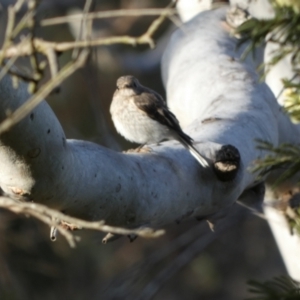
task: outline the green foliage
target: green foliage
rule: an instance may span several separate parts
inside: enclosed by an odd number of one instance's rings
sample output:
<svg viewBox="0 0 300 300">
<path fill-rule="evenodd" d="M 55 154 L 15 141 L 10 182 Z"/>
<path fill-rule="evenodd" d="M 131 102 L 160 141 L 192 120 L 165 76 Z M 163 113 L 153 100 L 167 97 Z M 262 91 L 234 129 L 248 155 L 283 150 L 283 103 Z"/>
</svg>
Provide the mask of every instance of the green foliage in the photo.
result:
<svg viewBox="0 0 300 300">
<path fill-rule="evenodd" d="M 300 300 L 300 283 L 291 279 L 290 277 L 284 276 L 279 276 L 281 277 L 276 277 L 271 280 L 262 283 L 254 280 L 249 281 L 248 284 L 252 287 L 248 290 L 252 293 L 257 295 L 246 300 Z"/>
<path fill-rule="evenodd" d="M 241 37 L 240 44 L 251 41 L 246 51 L 247 54 L 266 41 L 275 43 L 280 46 L 273 52 L 273 56 L 268 65 L 264 65 L 266 72 L 273 66 L 288 55 L 290 55 L 292 62 L 295 78 L 283 79 L 285 89 L 284 94 L 286 99 L 284 107 L 294 121 L 300 122 L 300 85 L 293 80 L 297 79 L 300 81 L 300 14 L 298 8 L 298 2 L 283 0 L 272 1 L 275 13 L 274 18 L 267 20 L 259 20 L 254 18 L 247 21 L 240 26 L 237 31 Z M 275 185 L 291 177 L 300 171 L 300 147 L 293 145 L 283 144 L 276 148 L 267 143 L 260 141 L 258 148 L 269 151 L 270 155 L 258 163 L 254 171 L 259 171 L 261 175 L 266 175 L 267 173 L 276 169 L 283 169 L 283 172 L 276 181 Z"/>
<path fill-rule="evenodd" d="M 300 206 L 294 206 L 296 207 L 292 207 L 291 210 L 292 214 L 287 215 L 288 224 L 292 234 L 295 232 L 299 235 L 300 235 Z"/>
<path fill-rule="evenodd" d="M 277 170 L 282 170 L 281 174 L 275 182 L 274 184 L 275 186 L 293 176 L 300 171 L 300 147 L 295 145 L 287 144 L 282 144 L 278 147 L 275 147 L 270 143 L 259 140 L 258 143 L 258 148 L 262 150 L 268 151 L 270 153 L 262 160 L 258 161 L 256 165 L 252 170 L 254 172 L 258 172 L 259 176 L 263 177 L 272 171 Z"/>
<path fill-rule="evenodd" d="M 276 65 L 280 61 L 288 56 L 293 67 L 294 78 L 283 79 L 285 101 L 284 106 L 286 110 L 294 121 L 300 122 L 300 25 L 300 0 L 272 0 L 275 14 L 273 19 L 263 20 L 251 19 L 247 21 L 238 28 L 237 32 L 241 37 L 239 45 L 250 41 L 245 53 L 246 57 L 250 52 L 255 53 L 255 49 L 266 42 L 271 42 L 280 46 L 272 53 L 273 57 L 267 64 L 263 65 L 266 74 L 272 66 Z M 275 147 L 269 143 L 263 141 L 259 141 L 258 148 L 269 153 L 265 158 L 257 163 L 253 171 L 258 172 L 261 177 L 266 176 L 270 171 L 278 170 L 279 176 L 274 183 L 275 186 L 293 176 L 300 171 L 300 145 L 281 144 L 279 147 Z M 262 283 L 254 280 L 249 282 L 250 290 L 255 296 L 247 300 L 300 300 L 300 283 L 295 281 L 288 277 L 281 276 Z M 300 236 L 300 203 L 292 198 L 288 204 L 285 213 L 292 232 L 297 232 Z"/>
<path fill-rule="evenodd" d="M 300 62 L 300 54 L 299 50 L 300 44 L 300 14 L 296 13 L 291 7 L 281 7 L 274 4 L 275 15 L 273 19 L 265 20 L 260 20 L 253 18 L 245 22 L 237 28 L 237 32 L 241 37 L 239 44 L 251 41 L 251 43 L 247 50 L 248 52 L 252 51 L 267 40 L 280 45 L 279 49 L 273 53 L 273 57 L 270 63 L 270 66 L 274 65 L 288 54 L 292 54 L 292 62 L 296 64 Z M 298 76 L 300 70 L 298 68 Z"/>
<path fill-rule="evenodd" d="M 298 8 L 299 4 L 290 3 L 287 1 L 278 1 L 273 1 L 275 14 L 274 18 L 267 20 L 260 20 L 253 18 L 245 22 L 237 28 L 237 32 L 241 37 L 239 44 L 240 45 L 246 42 L 251 41 L 244 54 L 246 57 L 250 52 L 254 53 L 255 49 L 265 42 L 272 42 L 279 45 L 278 49 L 274 50 L 272 59 L 268 63 L 263 65 L 266 74 L 271 68 L 288 55 L 290 55 L 294 73 L 295 74 L 294 78 L 282 79 L 284 85 L 286 101 L 285 105 L 286 111 L 290 114 L 294 121 L 300 122 L 300 84 L 292 83 L 296 79 L 300 80 L 300 14 Z"/>
<path fill-rule="evenodd" d="M 262 150 L 267 150 L 270 154 L 266 156 L 263 160 L 257 162 L 256 166 L 251 170 L 254 172 L 258 172 L 261 178 L 268 174 L 270 171 L 280 170 L 279 174 L 280 174 L 273 184 L 274 187 L 279 184 L 298 173 L 300 170 L 300 147 L 298 146 L 287 144 L 282 144 L 278 147 L 273 147 L 273 145 L 269 143 L 262 141 L 258 141 L 258 148 Z M 300 203 L 294 200 L 294 203 L 289 203 L 288 209 L 288 213 L 286 213 L 286 217 L 288 221 L 291 231 L 291 233 L 295 232 L 300 236 Z"/>
<path fill-rule="evenodd" d="M 284 105 L 286 110 L 294 122 L 300 122 L 300 86 L 299 84 L 295 84 L 291 82 L 288 80 L 283 80 L 283 81 L 285 88 L 285 100 Z"/>
</svg>

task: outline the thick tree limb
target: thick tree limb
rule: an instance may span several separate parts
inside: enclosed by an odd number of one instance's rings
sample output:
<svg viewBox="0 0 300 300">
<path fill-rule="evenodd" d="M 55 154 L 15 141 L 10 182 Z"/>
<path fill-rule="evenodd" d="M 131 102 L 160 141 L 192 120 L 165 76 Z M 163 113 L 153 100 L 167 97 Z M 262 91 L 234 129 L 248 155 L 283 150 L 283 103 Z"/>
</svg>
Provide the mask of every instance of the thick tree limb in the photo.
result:
<svg viewBox="0 0 300 300">
<path fill-rule="evenodd" d="M 168 223 L 189 214 L 193 214 L 193 210 L 201 206 L 204 213 L 211 213 L 215 206 L 223 206 L 222 204 L 206 202 L 204 196 L 201 204 L 201 193 L 206 191 L 199 184 L 199 177 L 202 170 L 186 150 L 173 142 L 153 148 L 155 152 L 148 154 L 124 154 L 115 152 L 92 143 L 72 140 L 67 140 L 57 120 L 48 105 L 44 102 L 34 109 L 31 114 L 6 133 L 1 136 L 0 160 L 1 164 L 1 187 L 5 195 L 23 200 L 40 202 L 64 211 L 68 214 L 84 217 L 93 220 L 105 219 L 108 223 L 130 226 L 145 225 L 158 225 Z M 5 77 L 1 83 L 1 120 L 6 117 L 4 112 L 9 109 L 13 111 L 28 97 L 25 84 L 20 84 L 19 89 L 14 91 L 10 77 Z M 221 147 L 213 144 L 207 150 L 212 153 Z M 217 178 L 211 170 L 206 170 L 206 177 Z M 235 184 L 230 182 L 225 185 L 235 188 Z M 213 184 L 223 186 L 222 181 Z M 203 177 L 204 183 L 208 180 Z"/>
<path fill-rule="evenodd" d="M 296 130 L 285 115 L 281 111 L 273 95 L 265 84 L 261 83 L 251 65 L 239 61 L 239 53 L 235 52 L 236 40 L 229 35 L 224 24 L 226 9 L 224 8 L 200 15 L 175 33 L 164 57 L 163 70 L 170 107 L 180 120 L 182 125 L 189 126 L 186 130 L 196 141 L 196 146 L 211 163 L 211 169 L 202 169 L 189 153 L 176 142 L 166 142 L 158 146 L 152 145 L 152 154 L 128 154 L 118 153 L 92 143 L 66 139 L 61 126 L 48 105 L 44 102 L 35 108 L 30 115 L 0 137 L 0 185 L 4 195 L 26 201 L 33 201 L 45 204 L 69 214 L 91 220 L 104 220 L 109 224 L 128 227 L 145 226 L 162 226 L 173 221 L 195 216 L 211 214 L 231 206 L 245 190 L 256 184 L 255 175 L 247 171 L 253 161 L 265 154 L 256 148 L 255 139 L 262 139 L 277 145 L 282 136 L 280 128 Z M 15 90 L 9 77 L 5 77 L 0 84 L 0 120 L 6 119 L 6 110 L 15 111 L 29 96 L 26 90 L 26 85 L 22 84 Z M 220 177 L 217 171 L 231 172 L 234 168 L 234 175 Z M 229 147 L 232 147 L 234 155 L 228 154 Z"/>
</svg>

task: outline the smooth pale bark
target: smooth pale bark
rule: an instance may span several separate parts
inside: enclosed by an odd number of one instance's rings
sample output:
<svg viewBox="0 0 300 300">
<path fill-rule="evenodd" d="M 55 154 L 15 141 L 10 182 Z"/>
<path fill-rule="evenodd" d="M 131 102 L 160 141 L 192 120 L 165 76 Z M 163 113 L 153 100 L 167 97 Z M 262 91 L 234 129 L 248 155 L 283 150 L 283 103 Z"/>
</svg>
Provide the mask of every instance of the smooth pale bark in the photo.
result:
<svg viewBox="0 0 300 300">
<path fill-rule="evenodd" d="M 105 219 L 110 224 L 127 226 L 150 225 L 162 225 L 192 215 L 208 214 L 230 205 L 243 189 L 234 182 L 225 184 L 217 179 L 212 169 L 203 170 L 189 153 L 177 143 L 169 142 L 162 145 L 153 147 L 153 152 L 149 154 L 122 154 L 89 142 L 70 140 L 66 140 L 62 128 L 47 103 L 43 102 L 33 112 L 0 138 L 0 163 L 1 167 L 0 182 L 3 194 L 26 201 L 36 201 L 64 211 L 69 214 L 79 216 L 93 220 Z M 9 110 L 13 111 L 23 103 L 28 97 L 25 84 L 20 84 L 16 91 L 9 76 L 1 80 L 0 89 L 1 121 L 6 117 L 5 112 Z M 201 147 L 201 151 L 208 157 L 214 157 L 214 152 L 220 148 L 220 144 L 208 143 Z M 216 190 L 222 190 L 228 186 L 228 194 L 223 196 L 221 201 L 212 196 Z"/>
<path fill-rule="evenodd" d="M 291 277 L 295 280 L 300 281 L 300 267 L 299 258 L 300 240 L 298 234 L 291 234 L 291 230 L 287 220 L 285 216 L 275 208 L 271 206 L 264 206 L 264 212 L 266 216 L 269 221 L 269 224 L 280 251 L 288 272 Z"/>
<path fill-rule="evenodd" d="M 184 22 L 186 22 L 190 20 L 194 17 L 200 12 L 211 9 L 216 8 L 219 4 L 219 6 L 223 4 L 222 2 L 215 2 L 212 0 L 178 0 L 176 3 L 176 7 L 181 20 Z M 269 0 L 229 0 L 230 6 L 235 6 L 248 11 L 250 15 L 256 18 L 261 19 L 268 19 L 274 17 L 274 11 L 272 6 Z"/>
<path fill-rule="evenodd" d="M 264 154 L 256 148 L 255 139 L 262 139 L 277 145 L 279 138 L 278 127 L 285 126 L 293 128 L 288 119 L 281 111 L 273 95 L 265 84 L 259 83 L 259 79 L 251 66 L 239 61 L 235 49 L 236 40 L 230 37 L 223 22 L 226 9 L 220 9 L 200 15 L 174 35 L 166 52 L 163 65 L 169 105 L 184 125 L 190 124 L 185 130 L 195 139 L 196 146 L 212 165 L 210 169 L 202 169 L 194 158 L 180 145 L 173 141 L 152 146 L 153 152 L 144 154 L 127 154 L 119 153 L 89 142 L 70 140 L 66 140 L 62 128 L 48 105 L 44 102 L 11 130 L 0 137 L 0 185 L 4 194 L 23 200 L 39 202 L 64 211 L 68 214 L 79 216 L 92 220 L 104 219 L 110 224 L 125 226 L 160 226 L 189 217 L 210 214 L 231 206 L 244 191 L 255 185 L 255 176 L 247 170 L 253 161 Z M 233 145 L 240 151 L 241 163 L 235 178 L 223 182 L 216 174 L 213 165 L 222 146 L 229 144 Z M 13 110 L 20 106 L 28 97 L 25 84 L 21 84 L 17 90 L 13 89 L 11 79 L 7 77 L 0 82 L 1 121 L 5 118 L 5 113 L 8 109 Z"/>
<path fill-rule="evenodd" d="M 243 81 L 243 76 L 247 77 L 243 71 L 240 64 L 233 71 L 229 60 L 226 62 L 223 56 L 226 52 L 229 57 L 234 57 L 235 61 L 239 59 L 239 53 L 236 53 L 236 43 L 225 36 L 220 40 L 220 31 L 215 24 L 221 21 L 212 18 L 212 11 L 201 15 L 210 25 L 197 24 L 198 16 L 186 25 L 194 34 L 194 38 L 191 42 L 188 37 L 184 37 L 184 33 L 177 32 L 177 36 L 182 35 L 182 39 L 187 39 L 186 43 L 191 43 L 188 52 L 192 59 L 182 59 L 173 57 L 183 57 L 185 47 L 183 42 L 178 45 L 176 39 L 166 52 L 166 64 L 163 69 L 164 78 L 167 89 L 167 93 L 171 108 L 177 115 L 183 124 L 187 124 L 197 118 L 197 114 L 211 112 L 212 116 L 220 118 L 220 114 L 232 118 L 235 109 L 238 109 L 239 124 L 243 124 L 248 130 L 258 128 L 257 117 L 253 118 L 255 110 L 248 108 L 253 105 L 260 105 L 266 101 L 265 96 L 273 102 L 271 106 L 279 111 L 276 118 L 277 127 L 272 125 L 270 117 L 266 117 L 265 122 L 259 130 L 267 129 L 267 123 L 273 127 L 273 139 L 277 131 L 277 142 L 273 145 L 284 143 L 299 144 L 299 129 L 289 121 L 284 113 L 280 112 L 281 108 L 274 103 L 274 96 L 267 92 L 267 88 L 263 83 L 263 87 L 256 82 L 252 83 L 248 80 Z M 284 218 L 279 211 L 266 207 L 265 211 L 269 220 L 268 221 L 281 251 L 289 273 L 295 280 L 300 280 L 299 266 L 296 253 L 299 253 L 299 236 L 291 236 L 288 226 L 278 226 L 275 220 Z M 247 130 L 243 129 L 244 134 L 232 131 L 228 136 L 223 128 L 221 136 L 226 137 L 226 141 L 234 145 L 247 157 L 251 148 L 254 152 L 255 143 L 252 138 L 254 135 L 246 133 Z M 268 74 L 267 82 L 274 93 L 278 90 L 278 82 L 286 72 L 278 72 L 283 69 L 290 71 L 290 65 L 282 62 Z M 252 70 L 261 62 L 260 57 L 256 56 L 257 61 L 246 60 L 248 67 Z M 215 107 L 211 105 L 219 97 L 228 99 L 222 106 Z M 261 17 L 268 18 L 272 16 L 272 12 L 268 10 L 260 10 Z M 281 187 L 284 193 L 294 186 L 295 182 L 290 182 Z M 168 62 L 169 53 L 177 63 Z M 179 81 L 183 81 L 185 86 L 175 87 Z M 244 107 L 239 106 L 246 103 L 250 99 L 251 105 Z M 261 132 L 262 139 L 266 140 L 266 132 Z M 254 4 L 251 11 L 255 14 L 257 8 Z M 188 113 L 188 107 L 193 106 L 192 112 Z M 267 45 L 267 55 L 271 54 Z M 243 69 L 248 69 L 244 64 Z M 218 38 L 216 38 L 216 32 L 218 32 Z M 246 141 L 251 142 L 249 146 Z M 189 29 L 185 28 L 185 33 Z M 240 148 L 245 145 L 245 149 Z M 244 115 L 243 110 L 247 111 Z M 279 88 L 282 89 L 282 83 Z M 250 140 L 246 138 L 251 136 Z M 214 134 L 219 131 L 215 130 Z"/>
<path fill-rule="evenodd" d="M 269 0 L 258 0 L 260 1 L 252 0 L 230 0 L 230 4 L 233 5 L 237 6 L 243 9 L 248 11 L 251 16 L 260 19 L 269 19 L 274 17 L 274 10 Z"/>
</svg>

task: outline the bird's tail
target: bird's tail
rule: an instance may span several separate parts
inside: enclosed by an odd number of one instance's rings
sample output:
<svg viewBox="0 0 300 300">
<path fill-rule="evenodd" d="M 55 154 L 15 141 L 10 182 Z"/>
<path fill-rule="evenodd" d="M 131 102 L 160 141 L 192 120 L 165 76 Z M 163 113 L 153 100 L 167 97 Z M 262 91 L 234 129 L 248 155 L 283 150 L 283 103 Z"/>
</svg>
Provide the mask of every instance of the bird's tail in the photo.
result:
<svg viewBox="0 0 300 300">
<path fill-rule="evenodd" d="M 196 149 L 193 145 L 187 145 L 187 148 L 194 157 L 202 166 L 202 167 L 206 168 L 210 166 L 209 165 L 207 161 Z"/>
<path fill-rule="evenodd" d="M 192 143 L 190 140 L 189 142 L 185 140 L 185 139 L 181 137 L 180 140 L 182 144 L 183 144 L 185 148 L 189 150 L 189 151 L 193 156 L 200 164 L 201 166 L 205 168 L 209 167 L 209 165 L 207 161 L 196 149 L 192 144 Z"/>
</svg>

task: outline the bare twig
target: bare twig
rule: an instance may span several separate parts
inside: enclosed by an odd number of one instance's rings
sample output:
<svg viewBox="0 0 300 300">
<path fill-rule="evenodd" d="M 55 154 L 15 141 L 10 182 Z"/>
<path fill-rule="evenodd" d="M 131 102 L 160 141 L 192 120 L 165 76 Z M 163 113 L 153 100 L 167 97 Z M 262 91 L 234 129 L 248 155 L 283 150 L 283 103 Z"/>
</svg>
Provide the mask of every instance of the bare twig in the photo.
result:
<svg viewBox="0 0 300 300">
<path fill-rule="evenodd" d="M 32 0 L 28 1 L 28 11 L 27 15 L 31 18 L 24 25 L 25 28 L 26 24 L 30 31 L 30 35 L 29 33 L 30 39 L 31 47 L 34 48 L 35 31 L 36 25 L 36 10 L 38 6 L 39 2 L 38 0 Z M 32 54 L 30 57 L 30 61 L 32 68 L 33 73 L 33 77 L 37 77 L 37 78 L 41 79 L 42 75 L 38 60 L 38 52 L 33 49 Z M 32 85 L 32 91 L 36 91 L 38 82 L 34 82 L 30 85 Z"/>
<path fill-rule="evenodd" d="M 28 37 L 21 37 L 20 45 L 30 45 L 31 48 L 34 48 L 33 42 L 34 40 L 34 31 L 36 23 L 35 16 L 35 12 L 38 4 L 38 0 L 32 0 L 28 1 L 28 12 L 22 17 L 20 21 L 16 24 L 16 15 L 20 10 L 22 6 L 25 2 L 25 0 L 19 0 L 12 6 L 8 6 L 8 19 L 2 48 L 2 52 L 0 54 L 0 65 L 2 65 L 5 58 L 4 54 L 5 54 L 6 49 L 13 46 L 13 41 L 21 31 L 25 28 L 29 28 L 31 33 L 26 36 Z M 31 77 L 32 79 L 27 79 L 36 86 L 36 78 L 41 78 L 39 67 L 36 55 L 36 51 L 32 50 L 32 54 L 30 58 L 34 71 Z M 1 73 L 2 78 L 7 72 L 10 72 L 10 67 L 7 64 Z M 16 55 L 15 60 L 18 59 Z"/>
<path fill-rule="evenodd" d="M 52 48 L 50 48 L 46 51 L 46 55 L 48 60 L 51 76 L 51 78 L 54 78 L 58 73 L 58 65 L 57 56 L 55 52 Z"/>
<path fill-rule="evenodd" d="M 66 223 L 71 224 L 74 228 L 99 230 L 99 231 L 122 235 L 127 235 L 134 234 L 146 238 L 154 238 L 164 234 L 164 230 L 155 230 L 151 228 L 142 227 L 135 229 L 128 229 L 124 228 L 105 225 L 105 221 L 92 222 L 86 221 L 76 218 L 68 216 L 58 211 L 37 203 L 20 202 L 16 200 L 9 198 L 4 197 L 0 197 L 0 207 L 7 209 L 15 213 L 28 215 L 36 218 L 43 222 L 51 227 L 55 227 L 67 240 L 71 247 L 75 246 L 76 241 L 78 241 L 78 237 L 72 235 L 72 234 L 68 229 L 67 231 L 68 226 L 65 226 Z"/>
<path fill-rule="evenodd" d="M 80 28 L 79 32 L 76 38 L 77 42 L 79 40 L 85 39 L 83 40 L 90 40 L 90 37 L 88 31 L 88 23 L 87 16 L 89 11 L 92 4 L 92 0 L 86 0 L 86 2 L 83 11 Z M 74 59 L 78 56 L 79 50 L 78 48 L 74 48 L 73 50 L 72 57 Z M 92 23 L 92 20 L 91 21 Z"/>
<path fill-rule="evenodd" d="M 153 14 L 154 10 L 151 10 L 153 16 L 154 15 L 160 14 L 160 16 L 152 22 L 148 29 L 145 33 L 138 37 L 125 36 L 113 37 L 101 38 L 93 40 L 86 39 L 69 42 L 58 43 L 46 41 L 38 38 L 34 38 L 32 45 L 21 43 L 17 44 L 7 47 L 0 51 L 0 57 L 9 58 L 15 56 L 27 56 L 32 55 L 34 50 L 35 50 L 45 55 L 49 52 L 49 48 L 56 52 L 63 52 L 71 50 L 78 48 L 84 48 L 97 46 L 104 45 L 109 45 L 118 43 L 129 44 L 133 46 L 140 44 L 148 44 L 152 49 L 154 46 L 154 42 L 152 37 L 165 18 L 175 13 L 174 9 L 167 8 L 163 9 L 155 10 L 155 14 Z M 142 15 L 144 10 L 132 10 L 132 13 L 138 15 Z M 119 11 L 115 11 L 115 16 L 119 16 L 125 12 Z M 85 21 L 91 20 L 90 15 L 92 14 L 86 14 Z M 80 18 L 84 18 L 84 14 L 79 14 Z"/>
<path fill-rule="evenodd" d="M 0 72 L 0 82 L 3 78 L 14 64 L 17 59 L 17 57 L 13 57 L 9 59 L 7 63 L 3 66 Z"/>
<path fill-rule="evenodd" d="M 56 52 L 63 52 L 71 50 L 75 48 L 84 48 L 96 46 L 116 44 L 128 44 L 134 46 L 138 44 L 149 44 L 150 46 L 153 44 L 148 32 L 139 37 L 123 36 L 115 37 L 101 38 L 93 40 L 88 40 L 67 42 L 57 43 L 53 42 L 49 42 L 38 38 L 34 39 L 34 48 L 41 53 L 46 54 L 49 48 L 54 50 Z M 32 55 L 32 49 L 29 44 L 19 43 L 4 50 L 0 50 L 0 55 L 6 58 L 10 58 L 16 56 L 27 56 Z M 151 29 L 151 33 L 153 33 L 153 28 Z M 154 29 L 158 28 L 156 27 Z"/>
<path fill-rule="evenodd" d="M 57 76 L 53 78 L 46 83 L 27 101 L 20 107 L 15 111 L 0 124 L 0 134 L 8 130 L 17 123 L 23 118 L 43 100 L 52 90 L 73 73 L 79 68 L 83 66 L 86 60 L 87 56 L 87 51 L 83 51 L 75 62 L 71 62 L 66 65 L 57 75 Z"/>
<path fill-rule="evenodd" d="M 5 53 L 5 51 L 12 43 L 13 36 L 13 32 L 15 25 L 16 14 L 24 3 L 24 0 L 18 0 L 14 6 L 9 6 L 8 9 L 8 19 L 5 33 L 4 40 L 2 48 L 2 52 Z M 0 64 L 2 64 L 4 58 L 3 54 L 0 54 Z"/>
<path fill-rule="evenodd" d="M 155 46 L 154 42 L 152 37 L 157 30 L 160 25 L 161 25 L 168 15 L 166 13 L 162 13 L 158 18 L 153 21 L 146 32 L 140 37 L 145 39 L 145 41 L 148 41 L 149 46 L 152 48 L 156 47 Z"/>
<path fill-rule="evenodd" d="M 99 18 L 111 18 L 115 17 L 138 16 L 153 16 L 162 15 L 171 16 L 177 13 L 177 10 L 173 8 L 153 9 L 150 8 L 146 9 L 133 9 L 113 10 L 96 12 L 88 13 L 86 19 L 91 20 Z M 74 21 L 78 21 L 82 19 L 83 14 L 74 14 L 74 15 L 59 17 L 48 19 L 42 20 L 40 24 L 43 26 L 55 25 L 67 23 Z"/>
</svg>

